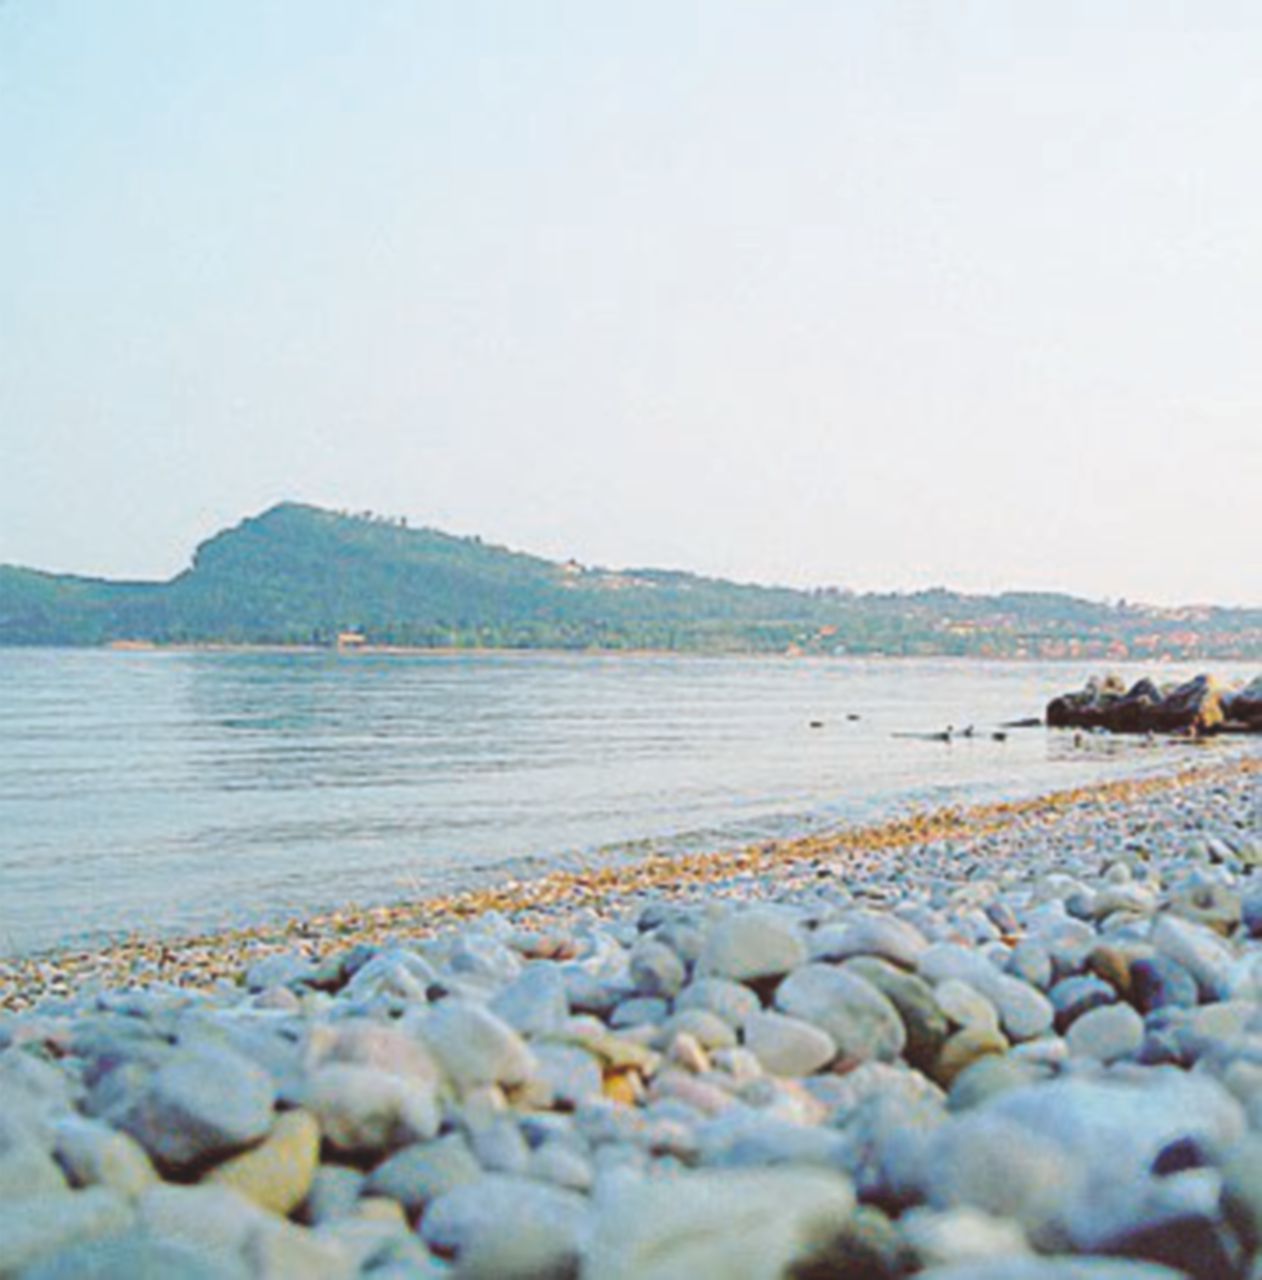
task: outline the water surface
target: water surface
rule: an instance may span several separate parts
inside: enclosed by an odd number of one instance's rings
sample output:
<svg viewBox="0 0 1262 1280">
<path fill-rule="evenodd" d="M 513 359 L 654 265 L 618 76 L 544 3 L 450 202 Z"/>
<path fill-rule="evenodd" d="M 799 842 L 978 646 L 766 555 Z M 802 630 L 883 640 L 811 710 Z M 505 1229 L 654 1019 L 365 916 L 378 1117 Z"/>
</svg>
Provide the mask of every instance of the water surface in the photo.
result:
<svg viewBox="0 0 1262 1280">
<path fill-rule="evenodd" d="M 491 876 L 582 856 L 625 857 L 647 850 L 714 846 L 885 816 L 911 805 L 1033 792 L 1151 766 L 1196 749 L 1072 744 L 1072 735 L 1022 729 L 995 743 L 987 731 L 1002 720 L 1039 713 L 1048 697 L 1085 680 L 1087 667 L 954 661 L 514 655 L 433 656 L 41 650 L 0 650 L 0 949 L 10 952 L 94 940 L 131 931 L 172 932 L 416 896 Z M 979 736 L 947 745 L 892 735 L 975 723 Z M 1218 663 L 1222 675 L 1242 679 L 1251 672 Z"/>
</svg>

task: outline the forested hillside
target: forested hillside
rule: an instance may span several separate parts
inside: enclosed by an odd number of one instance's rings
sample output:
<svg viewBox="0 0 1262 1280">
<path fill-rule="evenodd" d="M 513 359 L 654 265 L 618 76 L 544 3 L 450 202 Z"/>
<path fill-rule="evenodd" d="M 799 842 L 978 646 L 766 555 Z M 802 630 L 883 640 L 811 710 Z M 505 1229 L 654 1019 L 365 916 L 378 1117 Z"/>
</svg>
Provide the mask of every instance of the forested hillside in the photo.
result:
<svg viewBox="0 0 1262 1280">
<path fill-rule="evenodd" d="M 938 590 L 907 594 L 858 595 L 840 590 L 805 591 L 744 585 L 678 572 L 648 569 L 614 571 L 552 561 L 370 515 L 352 516 L 286 502 L 219 534 L 198 547 L 190 568 L 166 583 L 113 582 L 0 566 L 0 644 L 89 645 L 128 641 L 159 643 L 336 644 L 339 634 L 354 633 L 377 645 L 694 651 L 925 654 L 1050 657 L 1262 656 L 1262 611 L 1203 608 L 1176 610 L 1102 604 L 1051 593 L 1013 593 L 985 598 Z"/>
</svg>

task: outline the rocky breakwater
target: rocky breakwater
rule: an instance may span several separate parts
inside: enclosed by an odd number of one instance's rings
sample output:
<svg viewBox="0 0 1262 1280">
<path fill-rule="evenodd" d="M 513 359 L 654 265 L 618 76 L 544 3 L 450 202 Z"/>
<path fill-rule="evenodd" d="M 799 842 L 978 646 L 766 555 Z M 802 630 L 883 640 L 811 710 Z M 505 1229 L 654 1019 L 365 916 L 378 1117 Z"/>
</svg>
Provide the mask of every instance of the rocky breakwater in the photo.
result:
<svg viewBox="0 0 1262 1280">
<path fill-rule="evenodd" d="M 1167 733 L 1201 736 L 1229 732 L 1262 733 L 1262 675 L 1239 689 L 1225 688 L 1213 675 L 1203 674 L 1183 683 L 1160 686 L 1145 677 L 1128 688 L 1116 675 L 1090 680 L 1083 689 L 1058 696 L 1047 705 L 1045 716 L 1047 726 L 1099 729 L 1120 733 Z"/>
<path fill-rule="evenodd" d="M 357 947 L 322 958 L 278 953 L 204 992 L 169 985 L 52 1000 L 0 1022 L 0 1277 L 454 1277 L 703 1280 L 881 1280 L 920 1274 L 931 1280 L 1224 1280 L 1262 1277 L 1262 839 L 1256 759 L 1115 805 L 1096 798 L 1052 807 L 1045 818 L 902 849 L 890 860 L 741 874 L 678 892 L 645 894 L 615 910 L 488 915 L 423 941 Z"/>
</svg>

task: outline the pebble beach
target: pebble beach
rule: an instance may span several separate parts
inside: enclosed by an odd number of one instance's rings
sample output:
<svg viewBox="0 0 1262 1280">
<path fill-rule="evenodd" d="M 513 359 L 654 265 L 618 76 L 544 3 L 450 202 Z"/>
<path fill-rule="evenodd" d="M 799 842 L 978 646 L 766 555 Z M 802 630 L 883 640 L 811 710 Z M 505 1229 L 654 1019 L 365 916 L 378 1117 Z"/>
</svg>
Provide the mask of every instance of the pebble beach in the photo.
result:
<svg viewBox="0 0 1262 1280">
<path fill-rule="evenodd" d="M 808 838 L 540 876 L 428 900 L 180 939 L 148 938 L 0 961 L 0 1277 L 571 1277 L 617 1280 L 927 1277 L 931 1280 L 1262 1279 L 1262 875 L 1262 754 L 1249 746 L 1191 754 L 1189 767 L 1027 799 L 930 812 Z"/>
</svg>

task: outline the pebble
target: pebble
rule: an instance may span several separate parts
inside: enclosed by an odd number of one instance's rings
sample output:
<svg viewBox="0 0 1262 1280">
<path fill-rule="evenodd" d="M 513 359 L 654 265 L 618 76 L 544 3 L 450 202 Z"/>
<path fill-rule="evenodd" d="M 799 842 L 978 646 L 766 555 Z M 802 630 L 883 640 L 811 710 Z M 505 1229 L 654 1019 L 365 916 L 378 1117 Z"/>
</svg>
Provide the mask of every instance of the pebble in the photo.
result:
<svg viewBox="0 0 1262 1280">
<path fill-rule="evenodd" d="M 1262 1280 L 1262 905 L 1252 883 L 1257 771 L 1213 766 L 1197 776 L 1118 784 L 1064 801 L 999 805 L 977 826 L 943 815 L 911 820 L 889 846 L 836 846 L 813 836 L 794 860 L 748 851 L 732 870 L 716 857 L 702 877 L 665 858 L 629 867 L 625 900 L 586 898 L 578 877 L 564 894 L 411 939 L 382 929 L 341 954 L 275 948 L 233 971 L 245 981 L 65 988 L 37 1011 L 0 1014 L 0 1275 L 131 1280 L 131 1276 L 395 1278 L 580 1276 L 582 1280 L 667 1280 L 678 1275 L 902 1280 L 906 1277 Z"/>
</svg>

